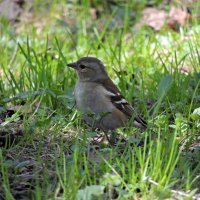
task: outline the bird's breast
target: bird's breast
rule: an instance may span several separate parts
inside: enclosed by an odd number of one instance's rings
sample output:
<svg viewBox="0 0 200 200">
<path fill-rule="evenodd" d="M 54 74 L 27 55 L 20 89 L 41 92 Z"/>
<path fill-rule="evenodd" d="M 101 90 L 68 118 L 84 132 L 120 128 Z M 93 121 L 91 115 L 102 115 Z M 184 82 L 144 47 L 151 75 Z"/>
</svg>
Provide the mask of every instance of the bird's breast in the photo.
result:
<svg viewBox="0 0 200 200">
<path fill-rule="evenodd" d="M 75 96 L 77 107 L 80 111 L 87 112 L 92 112 L 96 114 L 100 113 L 101 112 L 110 112 L 113 110 L 113 106 L 108 97 L 107 93 L 108 93 L 101 85 L 91 82 L 79 82 L 76 84 L 75 91 Z"/>
<path fill-rule="evenodd" d="M 123 125 L 126 120 L 126 118 L 124 114 L 115 107 L 111 101 L 110 96 L 112 93 L 108 91 L 101 85 L 93 83 L 83 82 L 79 82 L 76 84 L 75 91 L 75 97 L 78 110 L 79 110 L 83 113 L 83 117 L 87 123 L 93 126 L 100 128 L 104 130 L 112 130 L 118 127 Z"/>
</svg>

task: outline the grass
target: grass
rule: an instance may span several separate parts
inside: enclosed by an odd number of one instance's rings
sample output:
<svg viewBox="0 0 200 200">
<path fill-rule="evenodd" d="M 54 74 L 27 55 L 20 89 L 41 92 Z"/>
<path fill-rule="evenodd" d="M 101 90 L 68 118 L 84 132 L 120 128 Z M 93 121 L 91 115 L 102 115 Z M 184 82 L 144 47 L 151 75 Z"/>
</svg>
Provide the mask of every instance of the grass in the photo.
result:
<svg viewBox="0 0 200 200">
<path fill-rule="evenodd" d="M 46 5 L 40 6 L 40 1 L 35 1 L 32 23 L 22 21 L 17 26 L 18 34 L 14 31 L 13 26 L 1 18 L 0 66 L 0 99 L 1 117 L 0 136 L 6 140 L 0 151 L 0 198 L 9 199 L 21 199 L 25 197 L 32 199 L 91 199 L 95 197 L 101 199 L 164 199 L 171 198 L 194 199 L 196 194 L 200 193 L 199 135 L 200 117 L 199 119 L 200 81 L 199 22 L 196 20 L 175 32 L 165 26 L 158 34 L 146 27 L 136 31 L 131 25 L 131 8 L 136 8 L 134 2 L 118 8 L 112 8 L 109 16 L 106 11 L 100 18 L 91 22 L 89 13 L 90 5 L 86 0 L 82 5 L 53 1 L 52 6 Z M 123 94 L 139 114 L 143 116 L 150 124 L 150 128 L 143 133 L 134 128 L 121 129 L 117 130 L 118 137 L 127 140 L 126 144 L 120 139 L 116 145 L 111 147 L 103 143 L 94 144 L 90 141 L 98 134 L 92 131 L 81 120 L 81 116 L 74 107 L 73 89 L 76 81 L 76 76 L 74 72 L 66 67 L 66 63 L 74 61 L 81 56 L 93 55 L 104 62 L 111 78 L 118 86 Z M 136 10 L 138 16 L 147 1 L 141 1 Z M 123 9 L 123 20 L 119 19 L 121 9 Z M 46 6 L 50 9 L 47 15 L 44 11 Z M 13 114 L 9 115 L 8 110 L 16 110 Z M 186 68 L 187 75 L 180 71 Z M 96 5 L 102 7 L 101 3 L 95 1 Z M 156 0 L 155 5 L 160 2 Z M 70 13 L 65 15 L 59 13 Z"/>
</svg>

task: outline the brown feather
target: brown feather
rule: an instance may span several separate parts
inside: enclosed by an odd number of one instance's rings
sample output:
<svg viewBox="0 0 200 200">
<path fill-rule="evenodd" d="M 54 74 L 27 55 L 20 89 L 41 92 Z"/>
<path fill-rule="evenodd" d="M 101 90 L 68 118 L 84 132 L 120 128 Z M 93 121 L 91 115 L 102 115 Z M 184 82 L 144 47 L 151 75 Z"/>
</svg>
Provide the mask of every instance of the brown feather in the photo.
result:
<svg viewBox="0 0 200 200">
<path fill-rule="evenodd" d="M 125 99 L 121 94 L 119 90 L 110 78 L 108 78 L 103 80 L 99 83 L 110 92 L 116 95 L 110 96 L 109 96 L 111 101 L 115 106 L 118 109 L 127 116 L 128 116 L 129 119 L 133 116 L 134 112 L 135 112 L 133 108 Z M 136 116 L 135 118 L 134 116 L 134 121 L 135 121 L 140 124 L 144 127 L 146 128 L 147 124 L 140 116 Z M 119 102 L 122 101 L 121 103 L 116 103 Z M 124 98 L 124 103 L 123 101 Z"/>
</svg>

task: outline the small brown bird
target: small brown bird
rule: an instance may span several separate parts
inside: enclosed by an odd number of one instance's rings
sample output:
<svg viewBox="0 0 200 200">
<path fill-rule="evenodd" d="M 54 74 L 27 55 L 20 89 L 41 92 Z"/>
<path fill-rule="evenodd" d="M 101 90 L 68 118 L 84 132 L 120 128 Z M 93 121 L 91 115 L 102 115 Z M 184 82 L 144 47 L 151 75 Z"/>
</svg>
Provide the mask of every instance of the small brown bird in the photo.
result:
<svg viewBox="0 0 200 200">
<path fill-rule="evenodd" d="M 136 127 L 142 128 L 146 128 L 146 122 L 138 116 L 134 116 L 135 112 L 133 108 L 125 99 L 121 94 L 119 90 L 109 77 L 103 63 L 98 59 L 94 57 L 83 57 L 77 61 L 66 65 L 76 70 L 78 76 L 78 80 L 75 87 L 75 98 L 78 110 L 80 110 L 83 115 L 84 120 L 89 124 L 95 128 L 99 128 L 106 132 L 113 130 L 119 127 L 123 127 L 130 119 L 134 120 L 132 124 Z"/>
</svg>

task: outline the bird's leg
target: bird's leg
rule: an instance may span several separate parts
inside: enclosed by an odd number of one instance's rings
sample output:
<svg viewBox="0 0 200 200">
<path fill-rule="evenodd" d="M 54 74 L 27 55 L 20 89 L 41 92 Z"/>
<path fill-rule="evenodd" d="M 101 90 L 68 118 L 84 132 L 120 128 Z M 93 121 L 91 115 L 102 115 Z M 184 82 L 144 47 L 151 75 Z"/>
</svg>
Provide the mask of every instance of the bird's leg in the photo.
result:
<svg viewBox="0 0 200 200">
<path fill-rule="evenodd" d="M 110 138 L 109 140 L 108 132 L 106 131 L 104 131 L 105 136 L 108 142 L 110 143 Z"/>
<path fill-rule="evenodd" d="M 116 132 L 114 131 L 110 131 L 110 141 L 111 145 L 114 145 L 116 142 Z"/>
<path fill-rule="evenodd" d="M 116 135 L 114 131 L 110 131 L 104 131 L 106 138 L 110 145 L 114 145 L 116 140 Z M 109 138 L 108 134 L 110 132 L 110 136 Z"/>
</svg>

